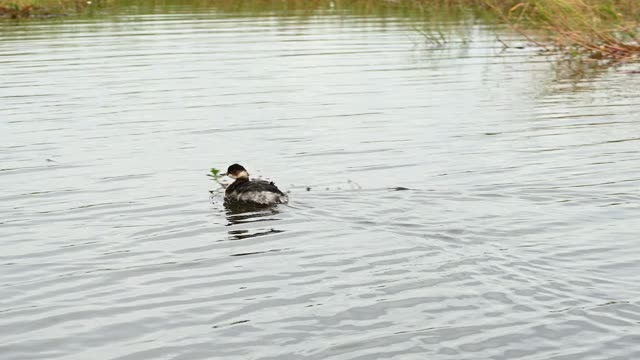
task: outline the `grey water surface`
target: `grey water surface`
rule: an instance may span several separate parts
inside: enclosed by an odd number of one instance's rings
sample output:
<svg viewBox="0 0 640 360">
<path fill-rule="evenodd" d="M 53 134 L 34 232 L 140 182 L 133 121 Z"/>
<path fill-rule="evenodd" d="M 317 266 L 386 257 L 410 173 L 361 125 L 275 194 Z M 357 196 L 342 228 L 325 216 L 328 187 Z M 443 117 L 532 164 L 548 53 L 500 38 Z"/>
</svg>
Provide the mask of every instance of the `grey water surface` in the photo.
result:
<svg viewBox="0 0 640 360">
<path fill-rule="evenodd" d="M 545 56 L 514 35 L 500 35 L 517 46 L 504 50 L 493 28 L 480 22 L 443 21 L 439 28 L 450 36 L 441 47 L 414 31 L 416 19 L 332 11 L 301 15 L 273 13 L 249 14 L 175 6 L 164 11 L 122 11 L 107 16 L 0 22 L 0 359 L 75 359 L 640 359 L 640 75 L 633 74 L 634 66 L 586 72 Z M 224 207 L 217 185 L 204 175 L 213 167 L 222 169 L 235 161 L 245 165 L 252 175 L 270 178 L 290 193 L 291 205 L 250 213 Z"/>
</svg>

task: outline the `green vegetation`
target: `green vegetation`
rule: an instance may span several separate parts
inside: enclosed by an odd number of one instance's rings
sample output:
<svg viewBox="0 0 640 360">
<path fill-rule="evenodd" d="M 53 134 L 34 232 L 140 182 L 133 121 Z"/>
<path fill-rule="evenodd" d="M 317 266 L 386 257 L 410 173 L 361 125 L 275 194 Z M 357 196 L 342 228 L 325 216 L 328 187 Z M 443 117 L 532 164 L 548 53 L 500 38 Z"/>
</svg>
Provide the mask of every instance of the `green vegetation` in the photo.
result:
<svg viewBox="0 0 640 360">
<path fill-rule="evenodd" d="M 209 173 L 206 175 L 208 176 L 212 178 L 213 178 L 214 181 L 218 181 L 222 176 L 220 174 L 220 170 L 215 168 L 211 168 Z"/>
<path fill-rule="evenodd" d="M 91 6 L 101 6 L 111 2 L 110 0 L 0 0 L 0 17 L 19 18 L 61 16 L 75 13 L 79 13 Z"/>
<path fill-rule="evenodd" d="M 470 14 L 485 20 L 506 24 L 541 46 L 561 49 L 567 54 L 584 58 L 624 61 L 637 59 L 640 53 L 640 0 L 634 0 L 243 0 L 156 0 L 152 1 L 114 0 L 0 0 L 0 16 L 17 18 L 76 13 L 97 7 L 146 6 L 156 9 L 169 8 L 173 5 L 187 5 L 199 8 L 210 7 L 229 13 L 238 12 L 256 14 L 278 11 L 302 16 L 315 14 L 319 11 L 333 9 L 368 15 L 385 15 L 419 17 L 427 19 L 445 14 L 462 18 Z"/>
<path fill-rule="evenodd" d="M 220 170 L 216 168 L 211 168 L 209 173 L 206 175 L 209 176 L 214 181 L 221 186 L 221 187 L 223 190 L 226 186 L 221 180 L 223 177 Z"/>
<path fill-rule="evenodd" d="M 636 0 L 523 0 L 508 8 L 497 5 L 500 0 L 482 0 L 495 11 L 499 18 L 540 45 L 552 44 L 572 55 L 586 55 L 594 59 L 605 59 L 615 61 L 636 60 L 640 52 L 640 2 Z"/>
</svg>

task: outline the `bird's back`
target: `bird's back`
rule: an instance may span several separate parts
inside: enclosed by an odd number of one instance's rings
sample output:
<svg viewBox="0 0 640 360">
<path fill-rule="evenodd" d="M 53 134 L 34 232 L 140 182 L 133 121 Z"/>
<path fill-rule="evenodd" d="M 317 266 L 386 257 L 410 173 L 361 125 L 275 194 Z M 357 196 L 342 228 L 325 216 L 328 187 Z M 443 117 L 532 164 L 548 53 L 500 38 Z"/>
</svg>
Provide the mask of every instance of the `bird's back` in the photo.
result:
<svg viewBox="0 0 640 360">
<path fill-rule="evenodd" d="M 286 203 L 288 199 L 287 195 L 280 191 L 273 182 L 262 180 L 237 179 L 235 182 L 228 186 L 225 192 L 225 198 L 232 201 L 236 201 L 251 202 L 266 205 L 281 203 Z"/>
</svg>

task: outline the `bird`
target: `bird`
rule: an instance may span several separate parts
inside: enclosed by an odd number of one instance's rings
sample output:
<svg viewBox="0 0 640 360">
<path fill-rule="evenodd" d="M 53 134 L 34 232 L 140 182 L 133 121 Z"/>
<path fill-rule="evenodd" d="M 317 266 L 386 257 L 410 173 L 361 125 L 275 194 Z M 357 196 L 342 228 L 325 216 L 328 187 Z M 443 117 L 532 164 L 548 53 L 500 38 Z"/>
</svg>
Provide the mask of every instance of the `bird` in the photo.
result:
<svg viewBox="0 0 640 360">
<path fill-rule="evenodd" d="M 236 202 L 254 204 L 267 206 L 279 204 L 286 204 L 288 201 L 288 196 L 279 189 L 273 182 L 262 180 L 250 179 L 248 171 L 240 164 L 235 163 L 229 166 L 226 173 L 220 175 L 231 177 L 234 181 L 225 189 L 225 202 Z"/>
</svg>

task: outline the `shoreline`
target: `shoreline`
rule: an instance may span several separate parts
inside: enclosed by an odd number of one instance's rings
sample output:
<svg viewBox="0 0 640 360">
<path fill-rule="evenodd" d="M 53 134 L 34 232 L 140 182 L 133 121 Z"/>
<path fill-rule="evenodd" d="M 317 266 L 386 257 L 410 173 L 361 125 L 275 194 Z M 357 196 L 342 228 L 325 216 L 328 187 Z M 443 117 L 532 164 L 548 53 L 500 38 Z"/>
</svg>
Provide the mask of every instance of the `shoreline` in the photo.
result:
<svg viewBox="0 0 640 360">
<path fill-rule="evenodd" d="M 570 57 L 599 61 L 618 62 L 636 61 L 640 59 L 640 1 L 634 0 L 375 0 L 353 0 L 349 1 L 331 0 L 264 0 L 248 1 L 226 0 L 193 0 L 186 3 L 196 7 L 215 7 L 228 12 L 249 12 L 304 11 L 310 14 L 322 9 L 349 10 L 371 15 L 380 14 L 429 18 L 439 14 L 453 14 L 470 11 L 481 14 L 492 22 L 507 26 L 541 48 L 558 50 Z M 144 4 L 144 1 L 121 0 L 0 0 L 0 19 L 28 19 L 79 16 L 99 8 L 104 9 Z M 170 6 L 177 3 L 186 4 L 182 1 L 161 0 L 152 2 L 153 6 Z"/>
</svg>

